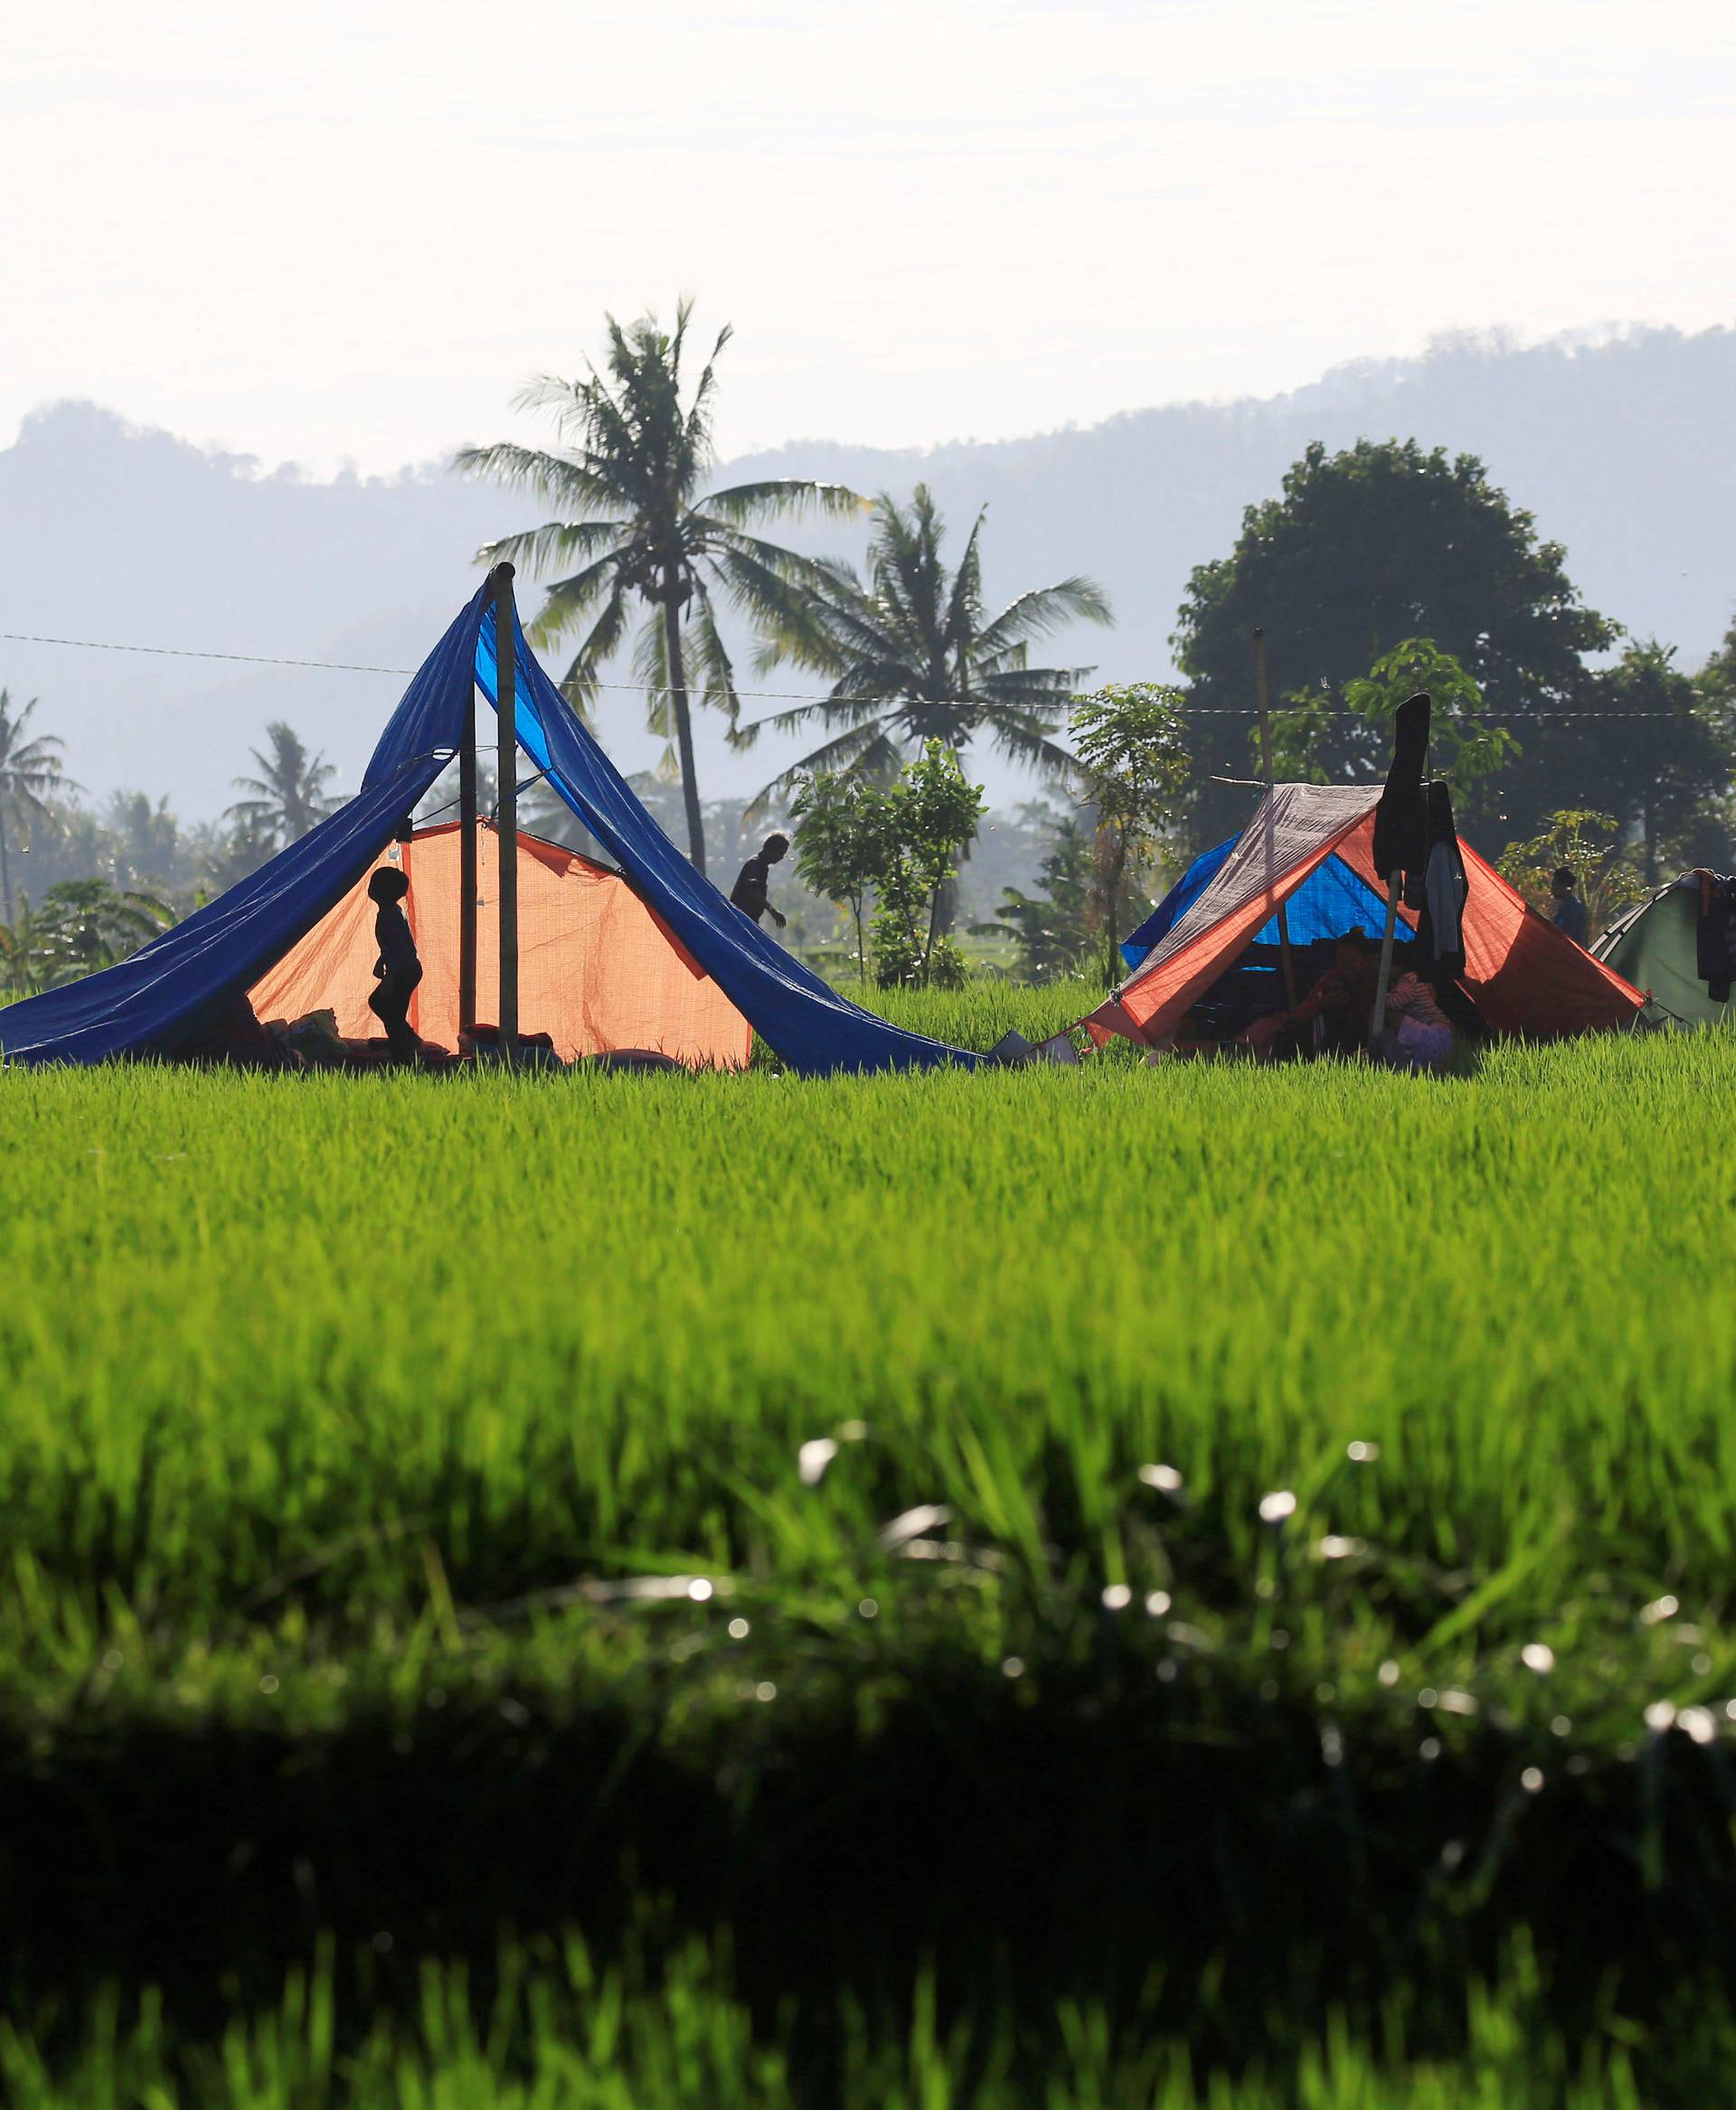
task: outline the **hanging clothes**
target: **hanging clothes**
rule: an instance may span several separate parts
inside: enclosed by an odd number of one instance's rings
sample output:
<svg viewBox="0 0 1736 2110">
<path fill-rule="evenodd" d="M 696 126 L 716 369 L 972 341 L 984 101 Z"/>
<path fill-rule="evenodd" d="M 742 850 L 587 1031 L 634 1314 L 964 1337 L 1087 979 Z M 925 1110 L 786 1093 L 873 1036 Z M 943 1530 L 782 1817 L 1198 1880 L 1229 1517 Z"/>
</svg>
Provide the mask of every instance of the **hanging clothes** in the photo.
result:
<svg viewBox="0 0 1736 2110">
<path fill-rule="evenodd" d="M 1393 721 L 1393 754 L 1380 804 L 1376 808 L 1373 850 L 1374 866 L 1383 880 L 1396 870 L 1420 873 L 1427 862 L 1426 840 L 1427 811 L 1421 776 L 1427 761 L 1431 699 L 1421 692 L 1399 707 Z"/>
<path fill-rule="evenodd" d="M 1429 922 L 1429 956 L 1443 973 L 1456 977 L 1466 971 L 1461 915 L 1469 891 L 1448 786 L 1439 780 L 1427 787 L 1428 862 L 1425 873 L 1424 892 Z"/>
<path fill-rule="evenodd" d="M 1702 868 L 1692 875 L 1700 882 L 1696 923 L 1696 974 L 1706 984 L 1712 1002 L 1727 1002 L 1736 974 L 1736 918 L 1732 918 L 1732 887 L 1730 879 Z"/>
<path fill-rule="evenodd" d="M 1419 912 L 1416 937 L 1417 958 L 1431 980 L 1441 985 L 1466 972 L 1461 916 L 1470 890 L 1460 849 L 1449 789 L 1444 782 L 1436 781 L 1424 787 L 1426 853 L 1420 869 L 1407 875 L 1406 902 Z"/>
</svg>

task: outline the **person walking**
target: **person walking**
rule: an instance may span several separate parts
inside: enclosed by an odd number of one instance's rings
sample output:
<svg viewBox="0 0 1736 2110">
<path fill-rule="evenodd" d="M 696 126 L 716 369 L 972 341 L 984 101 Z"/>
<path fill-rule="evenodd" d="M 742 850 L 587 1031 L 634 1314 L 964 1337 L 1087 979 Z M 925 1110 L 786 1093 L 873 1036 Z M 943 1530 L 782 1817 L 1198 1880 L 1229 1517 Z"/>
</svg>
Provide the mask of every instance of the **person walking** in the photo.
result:
<svg viewBox="0 0 1736 2110">
<path fill-rule="evenodd" d="M 730 895 L 730 901 L 758 924 L 768 912 L 780 930 L 786 926 L 786 917 L 769 902 L 769 867 L 783 859 L 788 849 L 788 838 L 780 833 L 774 833 L 767 838 L 760 851 L 744 863 Z"/>
</svg>

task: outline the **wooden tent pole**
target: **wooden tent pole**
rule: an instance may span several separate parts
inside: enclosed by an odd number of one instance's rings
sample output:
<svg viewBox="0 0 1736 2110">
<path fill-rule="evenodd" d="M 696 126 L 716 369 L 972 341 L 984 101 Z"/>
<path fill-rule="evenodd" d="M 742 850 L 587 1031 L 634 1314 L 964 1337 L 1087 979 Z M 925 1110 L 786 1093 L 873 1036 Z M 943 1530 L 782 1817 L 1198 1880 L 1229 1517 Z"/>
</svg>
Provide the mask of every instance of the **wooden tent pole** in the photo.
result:
<svg viewBox="0 0 1736 2110">
<path fill-rule="evenodd" d="M 476 1016 L 477 917 L 478 875 L 476 729 L 476 695 L 473 683 L 466 711 L 459 754 L 460 913 L 458 970 L 458 1022 L 460 1039 L 474 1029 Z"/>
<path fill-rule="evenodd" d="M 1389 873 L 1387 909 L 1370 1031 L 1371 1044 L 1383 1028 L 1386 999 L 1389 985 L 1395 938 L 1397 909 L 1402 885 L 1402 871 L 1401 868 Z"/>
<path fill-rule="evenodd" d="M 1261 765 L 1269 804 L 1269 826 L 1271 823 L 1271 802 L 1275 786 L 1269 732 L 1267 656 L 1262 627 L 1255 627 L 1253 636 Z M 1288 1007 L 1293 1011 L 1297 1001 L 1286 904 L 1280 901 L 1277 909 L 1282 972 Z"/>
<path fill-rule="evenodd" d="M 498 724 L 497 824 L 499 950 L 499 1030 L 501 1060 L 514 1064 L 517 1055 L 519 979 L 516 846 L 516 779 L 515 616 L 513 588 L 514 566 L 504 561 L 495 569 L 496 633 L 496 696 Z"/>
</svg>

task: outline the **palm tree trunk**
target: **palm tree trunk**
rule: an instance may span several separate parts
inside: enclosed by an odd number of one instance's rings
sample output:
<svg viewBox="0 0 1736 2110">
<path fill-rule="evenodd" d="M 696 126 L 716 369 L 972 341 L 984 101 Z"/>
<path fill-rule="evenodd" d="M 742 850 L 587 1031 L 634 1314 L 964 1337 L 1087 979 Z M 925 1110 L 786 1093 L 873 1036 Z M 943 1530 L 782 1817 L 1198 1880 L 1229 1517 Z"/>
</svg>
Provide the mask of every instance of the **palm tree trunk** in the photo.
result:
<svg viewBox="0 0 1736 2110">
<path fill-rule="evenodd" d="M 0 804 L 0 897 L 4 898 L 5 924 L 10 928 L 14 919 L 13 897 L 10 880 L 8 850 L 4 804 Z"/>
<path fill-rule="evenodd" d="M 689 837 L 691 862 L 703 875 L 706 869 L 703 814 L 698 793 L 691 718 L 681 646 L 679 608 L 673 596 L 674 579 L 665 579 L 665 596 L 663 604 L 666 655 Z"/>
</svg>

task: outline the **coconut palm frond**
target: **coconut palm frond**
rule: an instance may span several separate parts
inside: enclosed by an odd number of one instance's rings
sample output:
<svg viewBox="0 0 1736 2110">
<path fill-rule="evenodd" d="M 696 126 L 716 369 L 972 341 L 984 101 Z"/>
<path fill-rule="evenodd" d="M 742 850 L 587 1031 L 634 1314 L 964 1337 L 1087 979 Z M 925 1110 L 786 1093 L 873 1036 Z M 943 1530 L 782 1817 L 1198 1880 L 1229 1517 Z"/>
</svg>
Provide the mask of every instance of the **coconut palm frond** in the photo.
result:
<svg viewBox="0 0 1736 2110">
<path fill-rule="evenodd" d="M 1073 622 L 1085 621 L 1107 626 L 1114 622 L 1109 600 L 1095 580 L 1078 575 L 1051 587 L 1034 589 L 1018 597 L 977 633 L 977 650 L 991 657 L 1016 643 L 1033 640 Z"/>
<path fill-rule="evenodd" d="M 526 637 L 534 646 L 552 645 L 590 617 L 591 611 L 606 595 L 625 589 L 624 574 L 630 570 L 630 553 L 627 548 L 618 547 L 582 568 L 579 572 L 549 587 L 542 606 L 525 628 Z"/>
<path fill-rule="evenodd" d="M 627 625 L 627 596 L 625 588 L 617 577 L 591 627 L 561 680 L 561 692 L 585 714 L 589 713 L 599 685 L 600 670 L 618 649 Z M 532 625 L 530 636 L 535 643 L 538 625 Z"/>
<path fill-rule="evenodd" d="M 619 496 L 581 457 L 567 454 L 556 454 L 503 442 L 485 447 L 461 449 L 453 458 L 453 467 L 458 474 L 525 492 L 561 511 L 574 513 L 614 508 Z"/>
<path fill-rule="evenodd" d="M 736 691 L 732 664 L 717 626 L 715 607 L 711 594 L 703 579 L 698 583 L 689 629 L 694 646 L 694 671 L 699 677 L 698 688 L 705 702 L 725 711 L 729 721 L 729 738 L 735 744 L 741 700 Z"/>
<path fill-rule="evenodd" d="M 536 528 L 515 532 L 481 547 L 477 559 L 493 564 L 505 560 L 534 576 L 554 566 L 589 558 L 617 546 L 627 530 L 618 521 L 570 522 L 553 521 Z"/>
<path fill-rule="evenodd" d="M 701 503 L 705 513 L 734 524 L 755 519 L 799 518 L 814 514 L 844 520 L 858 520 L 870 511 L 870 502 L 846 486 L 792 478 L 762 480 L 709 493 Z"/>
<path fill-rule="evenodd" d="M 841 734 L 787 768 L 755 794 L 747 809 L 750 815 L 791 789 L 802 777 L 826 774 L 863 777 L 883 781 L 896 775 L 904 757 L 877 722 Z"/>
</svg>

